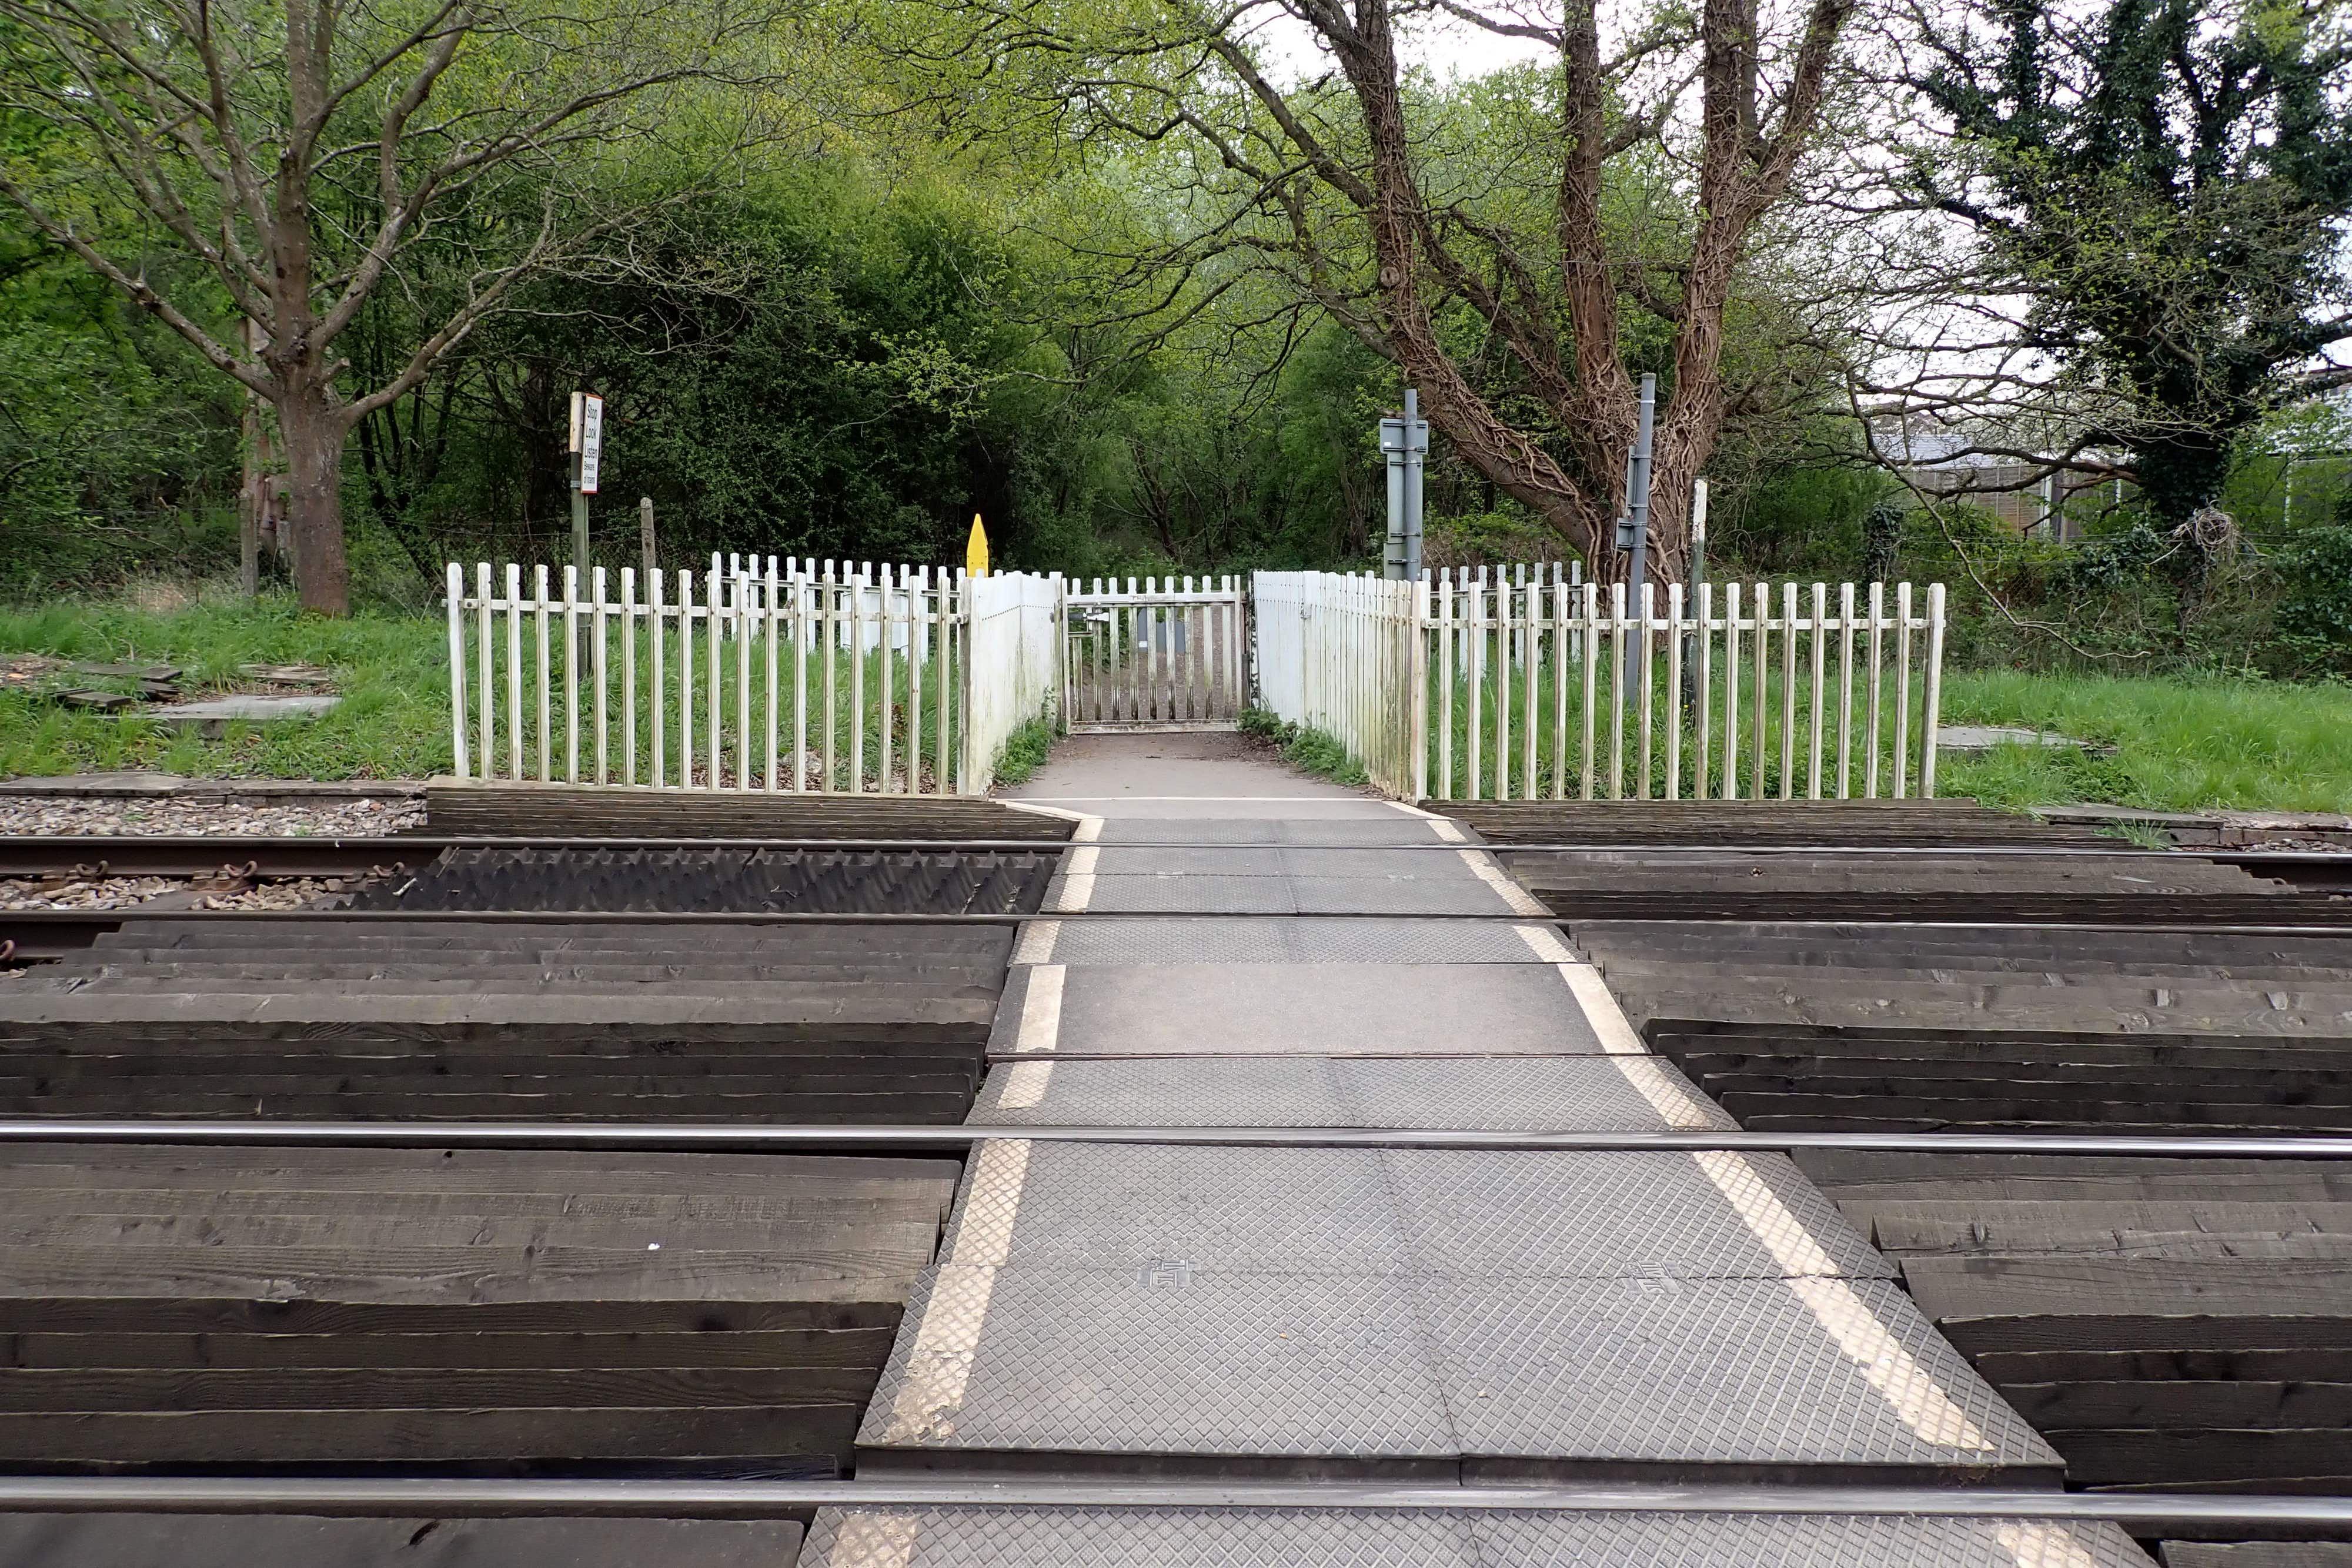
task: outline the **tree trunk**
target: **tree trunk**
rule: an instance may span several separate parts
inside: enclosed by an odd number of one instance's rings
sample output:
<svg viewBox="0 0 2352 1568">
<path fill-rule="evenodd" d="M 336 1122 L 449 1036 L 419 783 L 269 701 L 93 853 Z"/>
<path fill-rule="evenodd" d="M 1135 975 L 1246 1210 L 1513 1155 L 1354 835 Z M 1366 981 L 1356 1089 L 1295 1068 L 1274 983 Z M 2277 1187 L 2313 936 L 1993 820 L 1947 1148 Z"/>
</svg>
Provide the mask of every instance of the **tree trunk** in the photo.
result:
<svg viewBox="0 0 2352 1568">
<path fill-rule="evenodd" d="M 295 545 L 295 578 L 303 610 L 337 618 L 349 614 L 348 571 L 340 503 L 345 423 L 326 386 L 315 378 L 303 378 L 282 393 L 278 405 L 289 478 L 289 520 Z"/>
</svg>

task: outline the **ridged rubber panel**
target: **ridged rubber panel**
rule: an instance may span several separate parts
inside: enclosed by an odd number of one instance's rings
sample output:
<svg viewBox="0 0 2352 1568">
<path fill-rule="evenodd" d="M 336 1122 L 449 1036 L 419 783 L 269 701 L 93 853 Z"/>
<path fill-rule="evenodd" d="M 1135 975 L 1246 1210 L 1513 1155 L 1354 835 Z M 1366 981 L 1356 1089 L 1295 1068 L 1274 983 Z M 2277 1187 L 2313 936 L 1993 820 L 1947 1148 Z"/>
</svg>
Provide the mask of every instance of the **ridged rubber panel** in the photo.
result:
<svg viewBox="0 0 2352 1568">
<path fill-rule="evenodd" d="M 1789 1273 L 1693 1156 L 1685 1154 L 1395 1151 L 1094 1145 L 1034 1143 L 1013 1212 L 1009 1268 L 1213 1273 L 1511 1275 L 1604 1278 L 1780 1278 Z M 1826 1257 L 1828 1274 L 1891 1279 L 1894 1271 L 1785 1156 L 1733 1156 Z M 971 1173 L 941 1256 L 967 1258 L 966 1227 L 1004 1229 L 1003 1198 L 976 1200 Z"/>
<path fill-rule="evenodd" d="M 1121 966 L 1162 963 L 1531 963 L 1542 961 L 1509 921 L 1415 921 L 1408 918 L 1291 919 L 1240 917 L 1139 918 L 1063 924 L 1049 961 L 1076 966 Z"/>
<path fill-rule="evenodd" d="M 1034 911 L 1058 860 L 1058 852 L 955 853 L 803 851 L 452 849 L 414 876 L 388 880 L 358 893 L 352 906 L 363 910 L 888 914 L 1022 914 Z"/>
<path fill-rule="evenodd" d="M 971 1508 L 879 1512 L 820 1510 L 800 1559 L 801 1568 L 2148 1568 L 2151 1563 L 2116 1526 L 1963 1520 L 1531 1512 L 1401 1512 L 1271 1510 Z"/>
<path fill-rule="evenodd" d="M 1081 1455 L 1521 1460 L 1571 1470 L 1580 1465 L 1932 1467 L 1991 1476 L 2007 1465 L 2058 1471 L 2061 1460 L 1886 1281 L 1223 1274 L 1160 1270 L 1072 1272 L 947 1262 L 929 1272 L 910 1301 L 892 1360 L 858 1435 L 861 1448 Z M 933 1364 L 908 1365 L 934 1301 L 977 1334 L 943 1401 Z M 1832 1301 L 1854 1332 L 1839 1338 L 1809 1304 L 1808 1293 Z"/>
<path fill-rule="evenodd" d="M 971 1118 L 975 1124 L 1018 1124 L 1293 1126 L 1624 1131 L 1666 1130 L 1671 1124 L 1627 1076 L 1631 1070 L 1679 1092 L 1681 1102 L 1708 1113 L 1710 1124 L 1727 1130 L 1737 1126 L 1663 1059 L 1589 1056 L 1549 1058 L 1180 1058 L 1064 1061 L 1024 1068 L 1019 1059 L 996 1064 Z"/>
</svg>

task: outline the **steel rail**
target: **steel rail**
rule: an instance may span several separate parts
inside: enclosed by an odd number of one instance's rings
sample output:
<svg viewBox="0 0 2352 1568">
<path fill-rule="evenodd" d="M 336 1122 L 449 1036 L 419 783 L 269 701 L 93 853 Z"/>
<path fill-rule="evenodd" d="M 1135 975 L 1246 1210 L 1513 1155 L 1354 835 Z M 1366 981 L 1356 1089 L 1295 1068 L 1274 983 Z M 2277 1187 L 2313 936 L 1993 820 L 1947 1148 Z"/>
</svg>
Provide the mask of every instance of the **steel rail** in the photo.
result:
<svg viewBox="0 0 2352 1568">
<path fill-rule="evenodd" d="M 1334 913 L 1302 915 L 1272 913 L 1244 916 L 1198 911 L 1045 912 L 1030 915 L 730 914 L 659 912 L 546 911 L 152 910 L 134 904 L 105 910 L 0 911 L 0 964 L 29 964 L 90 950 L 99 936 L 119 932 L 126 923 L 255 921 L 274 924 L 530 925 L 994 926 L 1015 927 L 1030 922 L 1217 921 L 1245 919 L 1513 924 L 1569 929 L 1588 925 L 1769 926 L 1842 931 L 1865 926 L 1880 931 L 2020 931 L 2352 940 L 2352 910 L 2342 925 L 2242 925 L 2184 921 L 1951 920 L 1924 921 L 1850 915 L 1832 918 L 1738 915 L 1620 913 L 1507 915 Z M 1528 962 L 1543 962 L 1531 949 Z"/>
<path fill-rule="evenodd" d="M 2185 922 L 2037 919 L 1916 920 L 1852 915 L 1835 917 L 1694 914 L 1630 915 L 1611 911 L 1530 914 L 1495 912 L 1314 911 L 1218 912 L 1195 909 L 942 913 L 761 911 L 631 911 L 551 909 L 423 910 L 144 908 L 137 904 L 104 909 L 0 911 L 0 929 L 17 925 L 68 926 L 88 922 L 111 925 L 125 922 L 249 922 L 350 925 L 515 924 L 1008 925 L 1035 922 L 1103 923 L 1261 920 L 1570 925 L 1583 924 L 1654 923 L 2043 930 L 2181 931 L 2211 934 L 2352 936 L 2352 904 L 2346 904 L 2345 924 L 2318 925 L 2222 925 Z M 1692 896 L 1689 890 L 1666 890 L 1657 896 L 1661 904 Z"/>
<path fill-rule="evenodd" d="M 191 1478 L 0 1476 L 0 1511 L 264 1513 L 379 1517 L 535 1514 L 682 1517 L 775 1517 L 823 1508 L 1092 1508 L 1639 1513 L 2008 1520 L 2169 1527 L 2211 1525 L 2333 1529 L 2352 1526 L 2352 1497 L 2074 1492 L 1967 1488 L 1640 1484 L 1418 1485 L 1370 1483 L 1021 1479 L 979 1481 L 883 1478 L 846 1480 L 352 1479 L 211 1476 Z"/>
<path fill-rule="evenodd" d="M 247 1147 L 563 1149 L 572 1151 L 851 1153 L 961 1151 L 986 1142 L 1009 1140 L 1096 1145 L 1510 1152 L 1816 1152 L 2183 1158 L 2352 1158 L 2352 1134 L 2135 1134 L 1805 1132 L 1725 1130 L 1520 1131 L 1489 1129 L 929 1124 L 882 1124 L 331 1121 L 250 1119 L 16 1117 L 0 1120 L 0 1145 L 160 1144 Z"/>
<path fill-rule="evenodd" d="M 564 851 L 940 852 L 1056 852 L 1075 845 L 1064 838 L 927 838 L 919 836 L 697 838 L 663 835 L 568 836 L 503 836 L 419 833 L 380 837 L 263 837 L 131 835 L 0 836 L 0 876 L 52 875 L 98 869 L 114 876 L 202 874 L 250 862 L 259 876 L 336 875 L 423 863 L 451 849 Z M 1268 850 L 1422 852 L 1666 856 L 1736 855 L 1766 857 L 2196 860 L 2242 865 L 2352 870 L 2352 851 L 2273 851 L 2223 849 L 2149 849 L 2120 845 L 1769 843 L 1708 842 L 1419 841 L 1298 844 L 1156 839 L 1094 841 L 1096 847 L 1117 850 L 1257 852 Z"/>
</svg>

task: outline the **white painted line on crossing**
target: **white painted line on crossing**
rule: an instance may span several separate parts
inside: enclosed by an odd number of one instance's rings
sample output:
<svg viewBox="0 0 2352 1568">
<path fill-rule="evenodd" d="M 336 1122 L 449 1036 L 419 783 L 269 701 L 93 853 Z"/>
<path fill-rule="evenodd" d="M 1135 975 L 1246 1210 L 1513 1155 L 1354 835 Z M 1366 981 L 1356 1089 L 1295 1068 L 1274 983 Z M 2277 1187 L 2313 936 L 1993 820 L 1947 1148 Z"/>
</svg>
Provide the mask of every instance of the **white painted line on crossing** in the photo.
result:
<svg viewBox="0 0 2352 1568">
<path fill-rule="evenodd" d="M 1095 844 L 1085 844 L 1071 851 L 1068 867 L 1062 879 L 1055 906 L 1057 913 L 1079 913 L 1087 910 L 1094 889 L 1096 870 L 1102 851 Z"/>
<path fill-rule="evenodd" d="M 1512 914 L 1547 918 L 1552 912 L 1507 875 L 1485 851 L 1466 847 L 1459 852 L 1460 859 L 1478 878 L 1499 895 Z"/>
<path fill-rule="evenodd" d="M 1087 814 L 1020 800 L 1005 799 L 1000 802 L 1013 810 L 1065 821 L 1084 822 Z"/>
<path fill-rule="evenodd" d="M 1051 920 L 1034 920 L 1024 923 L 1011 963 L 1024 965 L 1039 965 L 1050 962 L 1061 926 L 1061 922 Z"/>
<path fill-rule="evenodd" d="M 837 1525 L 827 1561 L 836 1568 L 908 1568 L 919 1535 L 919 1522 L 914 1515 L 856 1511 L 844 1515 Z"/>
<path fill-rule="evenodd" d="M 903 1442 L 950 1437 L 968 1388 L 998 1270 L 1007 1260 L 1033 1145 L 1026 1138 L 983 1142 L 976 1155 L 951 1256 L 940 1264 L 886 1427 L 884 1442 Z"/>
<path fill-rule="evenodd" d="M 1059 1021 L 1062 1012 L 1066 967 L 1058 964 L 1040 964 L 1029 968 L 1021 1018 L 1014 1044 L 1016 1053 L 1052 1052 L 1057 1047 Z"/>
<path fill-rule="evenodd" d="M 1788 1276 L 1786 1284 L 1910 1429 L 1924 1441 L 1939 1446 L 1990 1453 L 1994 1446 L 1862 1300 L 1826 1250 L 1742 1155 L 1722 1151 L 1694 1153 L 1694 1160 Z M 1679 1082 L 1645 1048 L 1596 970 L 1587 966 L 1561 963 L 1559 969 L 1597 1038 L 1630 1082 L 1673 1128 L 1704 1129 L 1718 1124 L 1710 1103 Z"/>
<path fill-rule="evenodd" d="M 1518 925 L 1516 929 L 1537 959 L 1542 962 L 1566 966 L 1577 963 L 1576 956 L 1567 946 L 1556 929 L 1549 925 Z"/>
<path fill-rule="evenodd" d="M 1596 969 L 1570 956 L 1556 965 L 1584 1017 L 1605 1052 L 1614 1055 L 1648 1056 L 1648 1049 L 1633 1029 Z"/>
<path fill-rule="evenodd" d="M 2001 1525 L 1995 1532 L 1996 1541 L 2011 1555 L 2019 1568 L 2100 1568 L 2096 1555 L 2081 1545 L 2064 1526 L 2029 1522 L 2011 1522 Z"/>
<path fill-rule="evenodd" d="M 1004 1084 L 998 1101 L 998 1108 L 1006 1110 L 1033 1109 L 1044 1101 L 1055 1065 L 1052 1061 L 1018 1062 L 1006 1068 Z"/>
</svg>

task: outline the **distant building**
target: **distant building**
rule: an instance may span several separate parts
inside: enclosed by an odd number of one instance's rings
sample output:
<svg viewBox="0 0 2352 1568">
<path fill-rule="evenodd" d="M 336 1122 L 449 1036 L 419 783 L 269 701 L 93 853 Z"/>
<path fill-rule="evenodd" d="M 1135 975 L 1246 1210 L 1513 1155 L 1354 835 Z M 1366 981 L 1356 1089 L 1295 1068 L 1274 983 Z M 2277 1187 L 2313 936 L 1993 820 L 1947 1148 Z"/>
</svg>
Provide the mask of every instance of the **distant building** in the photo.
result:
<svg viewBox="0 0 2352 1568">
<path fill-rule="evenodd" d="M 2129 491 L 2125 483 L 2052 471 L 2046 461 L 2028 461 L 1977 451 L 1978 442 L 1989 442 L 2008 448 L 2032 448 L 2032 443 L 1990 432 L 1969 432 L 1932 425 L 1881 430 L 1875 437 L 1879 453 L 1913 487 L 1932 495 L 1962 497 L 2024 537 L 2070 541 L 2081 538 L 2100 511 L 2121 501 Z"/>
</svg>

